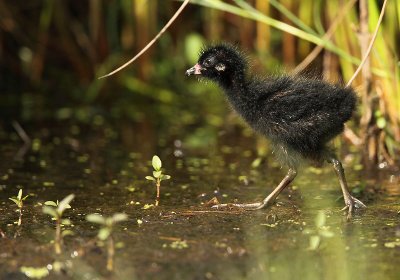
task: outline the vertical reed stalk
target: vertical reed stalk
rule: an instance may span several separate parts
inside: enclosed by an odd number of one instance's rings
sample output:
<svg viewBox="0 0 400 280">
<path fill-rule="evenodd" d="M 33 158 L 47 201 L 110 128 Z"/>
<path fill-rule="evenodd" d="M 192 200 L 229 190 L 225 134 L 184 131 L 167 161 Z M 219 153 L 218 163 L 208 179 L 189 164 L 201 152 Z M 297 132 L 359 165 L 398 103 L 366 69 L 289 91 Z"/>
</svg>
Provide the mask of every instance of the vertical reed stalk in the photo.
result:
<svg viewBox="0 0 400 280">
<path fill-rule="evenodd" d="M 259 53 L 264 53 L 270 50 L 270 46 L 271 34 L 270 26 L 257 21 L 256 24 L 256 48 Z M 268 1 L 262 0 L 256 0 L 256 9 L 261 12 L 268 15 L 270 12 L 270 6 Z"/>
<path fill-rule="evenodd" d="M 378 160 L 379 139 L 380 129 L 377 128 L 374 113 L 376 110 L 377 102 L 377 98 L 372 90 L 372 78 L 370 58 L 368 57 L 362 69 L 362 103 L 363 113 L 360 122 L 364 146 L 364 155 L 366 158 L 365 163 L 370 166 L 373 166 L 377 164 Z M 360 24 L 359 39 L 361 50 L 361 58 L 366 55 L 371 37 L 369 31 L 369 12 L 367 0 L 360 0 L 359 4 L 360 12 Z"/>
</svg>

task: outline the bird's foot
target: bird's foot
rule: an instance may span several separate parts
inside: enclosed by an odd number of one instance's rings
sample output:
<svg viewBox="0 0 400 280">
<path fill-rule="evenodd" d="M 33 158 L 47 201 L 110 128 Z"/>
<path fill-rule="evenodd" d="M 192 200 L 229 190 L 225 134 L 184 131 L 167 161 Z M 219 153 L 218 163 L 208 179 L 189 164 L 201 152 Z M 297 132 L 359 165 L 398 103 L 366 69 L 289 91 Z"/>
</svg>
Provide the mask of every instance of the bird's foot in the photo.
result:
<svg viewBox="0 0 400 280">
<path fill-rule="evenodd" d="M 213 209 L 220 209 L 233 208 L 237 208 L 247 210 L 255 210 L 260 209 L 259 207 L 263 204 L 261 203 L 245 203 L 241 204 L 235 203 L 229 203 L 225 204 L 217 204 L 212 206 Z"/>
<path fill-rule="evenodd" d="M 346 209 L 348 213 L 347 218 L 350 219 L 355 210 L 366 208 L 366 206 L 364 203 L 350 195 L 348 196 L 350 197 L 345 198 L 345 202 L 346 206 L 342 209 L 342 211 L 346 211 Z"/>
<path fill-rule="evenodd" d="M 264 202 L 248 203 L 239 204 L 237 203 L 219 204 L 213 205 L 212 208 L 215 209 L 216 209 L 237 208 L 245 210 L 257 210 L 265 208 L 266 208 L 271 205 L 270 204 L 268 201 L 262 201 Z"/>
</svg>

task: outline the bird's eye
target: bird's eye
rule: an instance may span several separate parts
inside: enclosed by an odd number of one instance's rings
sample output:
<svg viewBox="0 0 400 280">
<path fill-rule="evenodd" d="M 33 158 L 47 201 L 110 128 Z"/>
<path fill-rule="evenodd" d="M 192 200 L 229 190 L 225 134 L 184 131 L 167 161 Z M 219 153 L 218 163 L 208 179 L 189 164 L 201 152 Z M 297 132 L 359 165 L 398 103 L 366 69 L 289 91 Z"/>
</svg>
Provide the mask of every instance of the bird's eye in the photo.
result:
<svg viewBox="0 0 400 280">
<path fill-rule="evenodd" d="M 212 62 L 212 59 L 211 58 L 207 58 L 206 60 L 205 58 L 204 64 L 203 62 L 204 66 L 208 67 L 211 66 Z"/>
</svg>

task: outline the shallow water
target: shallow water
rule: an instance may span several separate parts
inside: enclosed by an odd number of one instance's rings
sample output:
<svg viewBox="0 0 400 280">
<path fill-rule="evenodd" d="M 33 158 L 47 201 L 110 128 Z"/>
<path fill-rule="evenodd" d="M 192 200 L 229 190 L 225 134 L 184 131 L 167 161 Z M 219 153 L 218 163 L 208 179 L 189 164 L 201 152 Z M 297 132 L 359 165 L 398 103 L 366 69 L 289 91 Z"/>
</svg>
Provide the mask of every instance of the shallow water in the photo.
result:
<svg viewBox="0 0 400 280">
<path fill-rule="evenodd" d="M 248 202 L 260 200 L 282 179 L 286 170 L 276 165 L 272 157 L 262 161 L 258 167 L 250 167 L 256 156 L 254 139 L 235 135 L 224 135 L 226 140 L 208 149 L 193 149 L 173 140 L 151 145 L 158 141 L 150 141 L 143 145 L 133 143 L 130 149 L 121 144 L 119 140 L 96 132 L 87 136 L 70 136 L 40 135 L 21 161 L 14 161 L 22 142 L 13 134 L 3 133 L 0 151 L 4 160 L 0 165 L 0 230 L 0 279 L 26 279 L 20 267 L 45 268 L 50 275 L 45 279 L 399 279 L 400 231 L 399 174 L 394 171 L 383 170 L 371 179 L 363 170 L 355 171 L 350 160 L 345 167 L 349 184 L 359 191 L 355 194 L 369 207 L 348 221 L 340 210 L 343 206 L 339 185 L 333 171 L 329 166 L 319 169 L 304 167 L 292 186 L 280 195 L 277 204 L 270 209 L 258 211 L 241 211 L 237 209 L 218 211 L 211 209 L 207 202 L 215 197 L 221 202 L 243 201 Z M 108 216 L 117 212 L 126 212 L 130 219 L 115 226 L 113 234 L 117 247 L 114 261 L 115 267 L 113 272 L 106 271 L 106 247 L 95 238 L 99 227 L 86 221 L 85 214 L 98 213 Z M 55 255 L 53 247 L 55 222 L 41 211 L 46 200 L 60 200 L 71 193 L 76 196 L 64 216 L 71 219 L 74 235 L 65 237 L 62 255 Z M 145 204 L 154 204 L 155 186 L 143 178 L 151 173 L 150 159 L 153 154 L 158 154 L 162 160 L 165 173 L 172 176 L 171 180 L 162 182 L 160 206 L 146 209 Z M 17 195 L 19 188 L 29 195 L 23 207 L 22 225 L 18 227 L 14 222 L 18 220 L 17 208 L 8 198 Z"/>
</svg>

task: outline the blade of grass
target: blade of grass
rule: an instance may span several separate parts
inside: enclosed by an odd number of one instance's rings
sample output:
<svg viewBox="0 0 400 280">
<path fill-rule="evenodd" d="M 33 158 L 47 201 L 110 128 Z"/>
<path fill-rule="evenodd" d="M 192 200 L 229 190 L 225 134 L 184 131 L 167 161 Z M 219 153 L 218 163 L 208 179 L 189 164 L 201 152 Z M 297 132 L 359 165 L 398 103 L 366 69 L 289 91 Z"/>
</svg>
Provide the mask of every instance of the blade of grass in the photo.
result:
<svg viewBox="0 0 400 280">
<path fill-rule="evenodd" d="M 314 24 L 317 31 L 320 35 L 324 34 L 325 32 L 321 18 L 321 6 L 322 0 L 317 0 L 319 1 L 316 1 L 313 7 L 313 12 Z"/>
<path fill-rule="evenodd" d="M 284 6 L 277 1 L 275 0 L 271 0 L 268 2 L 284 15 L 291 21 L 301 29 L 311 34 L 317 35 L 317 33 L 311 28 Z M 249 4 L 243 0 L 234 0 L 235 3 L 240 7 L 246 10 L 251 10 L 254 12 L 258 12 L 259 14 L 259 11 Z"/>
<path fill-rule="evenodd" d="M 331 42 L 323 39 L 318 36 L 311 34 L 290 25 L 274 19 L 259 12 L 250 10 L 245 10 L 241 8 L 231 5 L 227 3 L 216 0 L 192 0 L 191 3 L 199 5 L 210 8 L 216 9 L 234 14 L 242 17 L 251 19 L 262 22 L 282 31 L 287 32 L 297 37 L 311 42 L 317 45 L 320 45 L 352 63 L 352 64 L 359 65 L 361 61 L 357 58 L 352 56 L 342 49 L 338 47 Z M 373 69 L 374 74 L 384 77 L 388 76 L 386 72 L 380 69 Z"/>
</svg>

